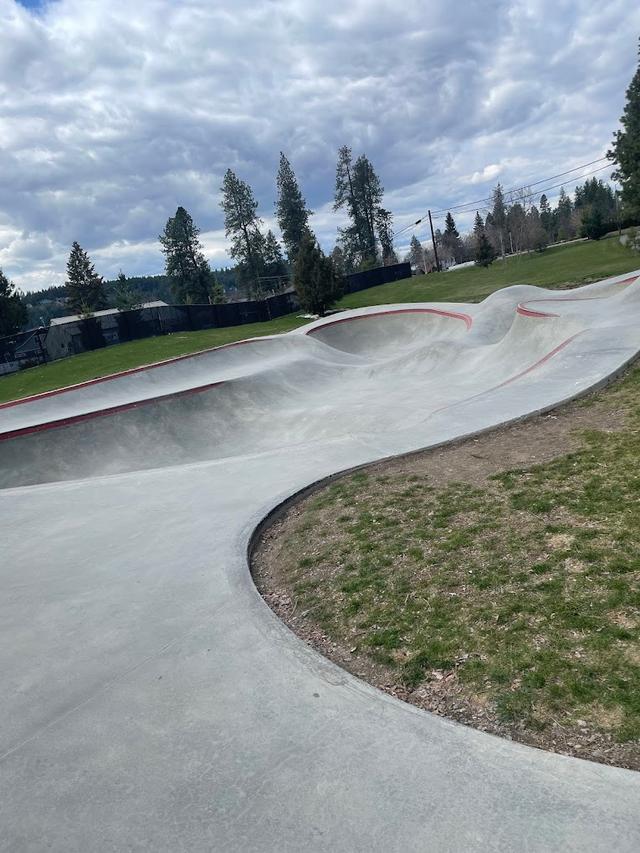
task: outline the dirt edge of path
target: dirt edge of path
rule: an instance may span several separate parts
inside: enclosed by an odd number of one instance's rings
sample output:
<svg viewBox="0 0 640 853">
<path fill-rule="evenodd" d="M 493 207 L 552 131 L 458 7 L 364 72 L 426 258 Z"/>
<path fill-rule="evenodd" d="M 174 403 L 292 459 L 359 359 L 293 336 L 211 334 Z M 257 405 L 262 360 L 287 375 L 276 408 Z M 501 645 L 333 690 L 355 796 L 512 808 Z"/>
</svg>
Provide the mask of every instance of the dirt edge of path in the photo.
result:
<svg viewBox="0 0 640 853">
<path fill-rule="evenodd" d="M 256 587 L 272 611 L 303 641 L 342 668 L 386 693 L 433 713 L 499 736 L 545 750 L 630 769 L 640 770 L 640 757 L 637 744 L 621 744 L 593 731 L 568 731 L 559 723 L 542 732 L 531 731 L 517 725 L 499 722 L 478 703 L 469 702 L 446 677 L 414 690 L 407 689 L 397 682 L 391 670 L 371 660 L 365 653 L 355 652 L 349 643 L 335 642 L 304 611 L 300 611 L 291 589 L 279 568 L 278 545 L 289 529 L 304 513 L 316 494 L 334 483 L 359 471 L 372 475 L 414 475 L 428 471 L 429 481 L 436 486 L 444 486 L 453 481 L 460 481 L 479 486 L 498 471 L 546 463 L 577 448 L 576 431 L 586 428 L 617 432 L 625 423 L 625 411 L 600 398 L 603 388 L 623 379 L 633 367 L 628 365 L 614 376 L 579 398 L 544 412 L 433 448 L 418 451 L 356 467 L 327 477 L 299 491 L 274 509 L 256 528 L 249 544 L 248 555 L 251 573 Z"/>
</svg>

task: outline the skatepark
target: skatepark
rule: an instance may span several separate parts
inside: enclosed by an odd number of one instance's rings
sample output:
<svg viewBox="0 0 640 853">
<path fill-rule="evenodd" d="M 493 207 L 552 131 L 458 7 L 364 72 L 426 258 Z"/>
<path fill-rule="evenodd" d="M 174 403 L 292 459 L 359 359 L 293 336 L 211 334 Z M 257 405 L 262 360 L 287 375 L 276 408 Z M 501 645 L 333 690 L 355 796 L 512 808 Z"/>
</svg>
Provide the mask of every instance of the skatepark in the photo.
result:
<svg viewBox="0 0 640 853">
<path fill-rule="evenodd" d="M 534 750 L 415 709 L 361 682 L 311 650 L 278 620 L 255 591 L 246 556 L 253 532 L 271 510 L 299 490 L 338 471 L 460 439 L 553 408 L 615 378 L 640 352 L 640 271 L 563 292 L 522 285 L 499 290 L 479 304 L 399 304 L 352 310 L 315 321 L 284 335 L 248 340 L 0 406 L 0 516 L 3 520 L 2 600 L 1 797 L 2 850 L 417 850 L 637 850 L 640 845 L 640 778 L 634 772 Z"/>
</svg>

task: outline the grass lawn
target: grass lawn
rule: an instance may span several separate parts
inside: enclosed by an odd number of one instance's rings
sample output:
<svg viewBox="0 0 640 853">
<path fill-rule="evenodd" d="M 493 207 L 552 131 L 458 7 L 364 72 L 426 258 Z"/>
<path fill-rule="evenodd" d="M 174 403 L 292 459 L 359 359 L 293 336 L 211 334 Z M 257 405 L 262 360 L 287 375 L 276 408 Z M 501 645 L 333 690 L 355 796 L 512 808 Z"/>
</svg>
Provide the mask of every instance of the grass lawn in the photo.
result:
<svg viewBox="0 0 640 853">
<path fill-rule="evenodd" d="M 441 451 L 465 455 L 456 476 L 494 456 L 497 465 L 482 481 L 451 480 L 452 455 L 443 459 L 444 479 L 432 476 L 438 453 L 380 464 L 370 472 L 351 474 L 305 500 L 274 530 L 270 564 L 278 579 L 279 600 L 291 603 L 281 614 L 296 631 L 296 617 L 306 624 L 304 635 L 313 643 L 319 634 L 328 638 L 321 651 L 344 650 L 339 662 L 381 687 L 429 709 L 528 743 L 640 769 L 640 389 L 640 368 L 635 367 L 621 384 L 577 404 L 565 415 L 545 420 L 548 435 L 541 444 L 550 445 L 562 417 L 572 451 L 548 456 L 546 462 L 503 471 L 508 429 L 487 437 L 484 444 Z M 518 456 L 538 425 L 519 425 Z M 268 600 L 273 580 L 260 585 Z"/>
<path fill-rule="evenodd" d="M 340 307 L 352 308 L 394 302 L 433 301 L 453 301 L 478 302 L 497 289 L 514 284 L 531 284 L 546 287 L 569 287 L 623 273 L 640 267 L 640 256 L 619 244 L 617 236 L 594 242 L 578 243 L 551 248 L 541 254 L 522 255 L 494 262 L 489 268 L 472 267 L 425 276 L 419 276 L 348 295 L 340 303 Z"/>
<path fill-rule="evenodd" d="M 549 249 L 545 253 L 520 256 L 504 261 L 498 261 L 486 269 L 473 268 L 416 277 L 372 288 L 344 297 L 338 304 L 337 308 L 349 308 L 397 302 L 435 301 L 480 301 L 495 290 L 511 284 L 527 283 L 550 287 L 565 287 L 629 271 L 640 266 L 640 257 L 621 245 L 615 237 L 597 242 L 581 243 Z M 253 336 L 286 332 L 306 322 L 293 314 L 268 322 L 194 332 L 184 332 L 122 344 L 72 357 L 0 378 L 0 403 L 106 375 L 130 368 Z"/>
<path fill-rule="evenodd" d="M 300 318 L 294 313 L 268 322 L 190 332 L 179 332 L 164 336 L 153 337 L 96 350 L 25 370 L 0 378 L 0 403 L 114 373 L 142 365 L 252 337 L 286 332 L 309 321 Z"/>
</svg>

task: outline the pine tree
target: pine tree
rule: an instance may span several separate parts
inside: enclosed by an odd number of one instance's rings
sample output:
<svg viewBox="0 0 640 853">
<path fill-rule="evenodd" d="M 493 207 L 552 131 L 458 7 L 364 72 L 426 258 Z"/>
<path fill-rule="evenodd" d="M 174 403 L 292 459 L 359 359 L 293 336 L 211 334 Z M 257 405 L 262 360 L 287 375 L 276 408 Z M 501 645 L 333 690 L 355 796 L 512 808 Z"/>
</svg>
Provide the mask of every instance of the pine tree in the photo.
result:
<svg viewBox="0 0 640 853">
<path fill-rule="evenodd" d="M 461 260 L 462 254 L 462 242 L 454 220 L 450 212 L 448 212 L 445 221 L 445 230 L 442 236 L 442 244 L 446 253 L 457 263 Z"/>
<path fill-rule="evenodd" d="M 223 179 L 221 204 L 224 214 L 225 234 L 232 239 L 230 254 L 238 263 L 241 282 L 255 292 L 260 292 L 260 278 L 263 264 L 262 255 L 264 247 L 264 238 L 260 231 L 261 221 L 257 214 L 258 203 L 250 186 L 235 175 L 232 170 L 228 169 Z"/>
<path fill-rule="evenodd" d="M 476 240 L 483 234 L 485 230 L 485 226 L 481 216 L 477 210 L 474 222 L 473 234 Z"/>
<path fill-rule="evenodd" d="M 332 251 L 330 256 L 331 258 L 335 273 L 340 277 L 344 276 L 346 272 L 345 258 L 343 249 L 340 245 L 336 245 Z"/>
<path fill-rule="evenodd" d="M 601 211 L 597 206 L 585 212 L 582 218 L 580 230 L 580 235 L 592 240 L 599 240 L 607 231 L 607 224 L 604 220 Z"/>
<path fill-rule="evenodd" d="M 368 158 L 361 154 L 353 164 L 352 151 L 348 146 L 343 146 L 338 153 L 334 210 L 345 209 L 350 221 L 350 225 L 340 231 L 340 241 L 347 256 L 354 257 L 358 266 L 369 266 L 377 260 L 377 243 L 381 242 L 380 225 L 385 230 L 390 224 L 388 213 L 383 207 L 383 189 L 380 180 Z M 389 236 L 386 232 L 382 236 L 386 241 Z"/>
<path fill-rule="evenodd" d="M 27 309 L 23 302 L 12 281 L 0 270 L 0 336 L 12 335 L 19 331 L 27 321 Z"/>
<path fill-rule="evenodd" d="M 69 305 L 74 312 L 83 316 L 89 316 L 95 311 L 105 308 L 106 302 L 102 277 L 96 273 L 88 255 L 77 242 L 73 242 L 67 265 L 67 281 L 65 282 L 67 297 Z"/>
<path fill-rule="evenodd" d="M 613 177 L 620 182 L 622 189 L 621 197 L 625 213 L 631 216 L 640 216 L 640 61 L 638 67 L 626 92 L 626 104 L 620 121 L 623 128 L 614 134 L 613 148 L 606 155 L 618 165 Z"/>
<path fill-rule="evenodd" d="M 319 247 L 314 237 L 310 234 L 306 234 L 303 238 L 295 261 L 293 279 L 295 288 L 302 308 L 311 313 L 323 316 L 328 308 L 338 299 L 342 291 L 342 283 L 333 266 L 331 259 L 325 256 Z"/>
<path fill-rule="evenodd" d="M 289 261 L 293 263 L 303 237 L 309 230 L 308 219 L 312 212 L 307 207 L 291 165 L 284 153 L 280 152 L 280 162 L 277 177 L 277 183 L 278 197 L 276 203 L 276 210 L 278 223 Z"/>
<path fill-rule="evenodd" d="M 122 270 L 120 270 L 117 277 L 114 290 L 114 299 L 116 308 L 120 311 L 127 311 L 139 309 L 142 303 L 140 296 Z"/>
<path fill-rule="evenodd" d="M 426 267 L 424 249 L 415 234 L 411 237 L 409 253 L 409 261 L 412 267 L 419 273 L 427 273 Z"/>
<path fill-rule="evenodd" d="M 475 262 L 477 266 L 487 267 L 496 259 L 496 252 L 494 248 L 487 237 L 483 221 L 477 212 L 474 227 L 474 235 L 476 244 L 475 251 Z"/>
<path fill-rule="evenodd" d="M 199 240 L 200 231 L 187 211 L 180 206 L 173 217 L 168 218 L 163 234 L 159 238 L 165 258 L 165 273 L 171 280 L 172 289 L 176 298 L 180 302 L 190 304 L 209 304 L 214 277 Z"/>
<path fill-rule="evenodd" d="M 553 241 L 553 215 L 546 194 L 543 194 L 540 198 L 540 222 L 547 236 L 547 242 Z"/>
<path fill-rule="evenodd" d="M 505 254 L 505 248 L 507 221 L 507 209 L 505 204 L 503 188 L 499 182 L 493 191 L 491 216 L 492 222 L 492 228 L 495 235 L 496 243 L 503 258 Z"/>
<path fill-rule="evenodd" d="M 382 261 L 383 265 L 388 265 L 397 263 L 397 256 L 394 249 L 393 242 L 393 218 L 391 212 L 379 206 L 376 212 L 376 225 L 381 249 Z"/>
<path fill-rule="evenodd" d="M 555 214 L 556 214 L 557 234 L 559 240 L 565 240 L 572 239 L 575 235 L 575 230 L 572 223 L 572 218 L 573 206 L 570 198 L 568 197 L 563 188 L 561 188 L 558 203 Z"/>
<path fill-rule="evenodd" d="M 280 246 L 273 232 L 269 230 L 266 235 L 262 252 L 263 260 L 263 278 L 265 279 L 263 290 L 268 291 L 275 291 L 288 279 L 287 267 L 282 254 Z"/>
</svg>

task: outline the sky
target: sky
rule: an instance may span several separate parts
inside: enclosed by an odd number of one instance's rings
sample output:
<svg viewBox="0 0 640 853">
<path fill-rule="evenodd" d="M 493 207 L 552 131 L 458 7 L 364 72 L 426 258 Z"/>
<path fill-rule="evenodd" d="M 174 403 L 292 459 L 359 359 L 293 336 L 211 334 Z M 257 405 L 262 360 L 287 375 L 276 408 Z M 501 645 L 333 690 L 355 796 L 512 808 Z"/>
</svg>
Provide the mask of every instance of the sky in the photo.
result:
<svg viewBox="0 0 640 853">
<path fill-rule="evenodd" d="M 75 239 L 88 251 L 99 273 L 112 279 L 121 268 L 127 275 L 158 274 L 164 268 L 157 237 L 179 204 L 187 208 L 199 226 L 206 253 L 215 268 L 231 264 L 220 205 L 221 178 L 229 167 L 253 187 L 265 226 L 274 226 L 275 177 L 281 149 L 289 157 L 313 214 L 311 224 L 325 251 L 332 249 L 342 217 L 332 211 L 336 153 L 344 143 L 370 158 L 385 187 L 385 202 L 399 231 L 425 213 L 488 196 L 498 180 L 507 188 L 531 183 L 603 156 L 618 125 L 628 85 L 637 65 L 640 5 L 621 0 L 596 3 L 591 0 L 417 0 L 403 5 L 395 0 L 216 0 L 21 0 L 0 0 L 0 268 L 25 292 L 64 282 L 69 246 Z M 409 228 L 397 241 L 402 252 L 414 231 Z M 427 240 L 425 223 L 414 228 L 419 240 Z M 457 223 L 463 231 L 471 222 L 463 216 Z M 580 171 L 565 186 L 570 192 Z"/>
</svg>

